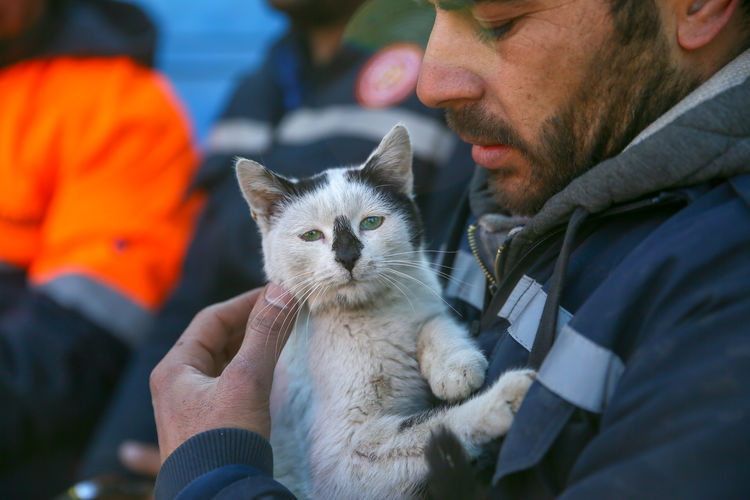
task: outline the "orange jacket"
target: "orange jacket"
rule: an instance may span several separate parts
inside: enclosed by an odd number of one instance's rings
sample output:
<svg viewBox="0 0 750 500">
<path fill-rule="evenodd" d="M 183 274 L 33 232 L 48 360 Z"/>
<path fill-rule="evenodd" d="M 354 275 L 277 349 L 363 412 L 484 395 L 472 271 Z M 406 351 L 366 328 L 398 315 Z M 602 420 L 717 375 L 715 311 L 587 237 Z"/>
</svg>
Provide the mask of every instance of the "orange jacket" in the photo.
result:
<svg viewBox="0 0 750 500">
<path fill-rule="evenodd" d="M 185 119 L 166 82 L 157 73 L 124 57 L 88 58 L 58 57 L 20 62 L 0 70 L 0 263 L 26 270 L 29 281 L 63 305 L 77 310 L 125 339 L 141 333 L 150 311 L 158 307 L 176 282 L 202 199 L 201 195 L 186 196 L 197 159 Z"/>
</svg>

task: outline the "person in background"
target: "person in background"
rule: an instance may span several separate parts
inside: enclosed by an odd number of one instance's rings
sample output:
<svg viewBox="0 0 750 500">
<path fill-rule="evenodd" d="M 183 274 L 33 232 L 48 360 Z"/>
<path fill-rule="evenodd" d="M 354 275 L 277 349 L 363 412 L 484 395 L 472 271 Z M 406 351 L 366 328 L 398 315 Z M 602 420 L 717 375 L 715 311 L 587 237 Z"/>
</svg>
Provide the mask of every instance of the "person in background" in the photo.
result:
<svg viewBox="0 0 750 500">
<path fill-rule="evenodd" d="M 34 492 L 51 486 L 59 475 L 69 482 L 75 461 L 104 407 L 133 346 L 139 342 L 154 314 L 176 283 L 202 201 L 200 195 L 185 195 L 198 163 L 187 120 L 166 81 L 151 68 L 155 30 L 143 13 L 133 6 L 110 0 L 0 0 L 0 407 L 0 488 L 5 499 L 15 496 L 38 497 Z M 24 481 L 27 468 L 35 478 L 42 469 L 49 481 Z"/>
<path fill-rule="evenodd" d="M 471 203 L 458 224 L 459 231 L 470 224 L 478 261 L 465 269 L 455 265 L 455 277 L 470 270 L 485 292 L 478 297 L 455 296 L 483 311 L 474 330 L 489 356 L 488 385 L 508 369 L 527 365 L 539 371 L 505 438 L 487 449 L 488 499 L 749 498 L 747 473 L 750 454 L 750 182 L 750 1 L 744 0 L 554 0 L 505 1 L 435 0 L 436 17 L 422 67 L 417 93 L 425 104 L 447 109 L 450 126 L 471 146 L 474 159 L 484 168 L 481 182 L 472 183 Z M 151 375 L 162 465 L 155 488 L 157 498 L 290 498 L 289 492 L 272 478 L 268 401 L 275 359 L 263 342 L 283 343 L 288 333 L 265 316 L 294 314 L 293 300 L 271 284 L 264 291 L 240 297 L 201 312 Z M 431 498 L 467 498 L 474 489 L 472 474 L 453 475 L 470 466 L 447 438 L 433 441 L 426 456 L 439 473 L 427 479 Z M 504 211 L 531 217 L 525 225 L 509 232 L 501 222 Z"/>
<path fill-rule="evenodd" d="M 79 489 L 104 488 L 103 483 L 86 481 L 128 471 L 120 462 L 117 450 L 125 440 L 156 443 L 156 433 L 147 377 L 199 309 L 265 283 L 259 235 L 237 186 L 233 165 L 235 156 L 254 158 L 286 176 L 307 176 L 329 167 L 362 163 L 394 124 L 401 122 L 408 127 L 413 144 L 416 199 L 424 219 L 429 249 L 437 250 L 444 241 L 454 206 L 458 203 L 475 167 L 467 146 L 448 130 L 440 111 L 424 107 L 414 95 L 423 51 L 416 43 L 395 43 L 374 52 L 341 41 L 345 26 L 362 1 L 342 0 L 269 0 L 270 6 L 287 14 L 291 22 L 289 32 L 272 47 L 263 65 L 240 81 L 220 119 L 216 122 L 208 139 L 207 156 L 194 183 L 209 194 L 207 206 L 189 250 L 179 287 L 161 312 L 149 336 L 148 344 L 137 353 L 106 415 L 96 433 L 81 470 Z M 153 470 L 155 451 L 133 445 L 124 448 L 124 457 L 134 471 L 147 473 Z"/>
</svg>

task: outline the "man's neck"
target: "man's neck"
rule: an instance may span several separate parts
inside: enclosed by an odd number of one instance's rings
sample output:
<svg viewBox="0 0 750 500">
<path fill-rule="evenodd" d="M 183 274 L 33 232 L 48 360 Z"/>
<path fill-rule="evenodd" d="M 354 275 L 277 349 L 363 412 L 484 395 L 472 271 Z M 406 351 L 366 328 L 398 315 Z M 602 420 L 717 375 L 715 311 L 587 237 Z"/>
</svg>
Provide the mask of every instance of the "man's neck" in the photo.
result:
<svg viewBox="0 0 750 500">
<path fill-rule="evenodd" d="M 341 45 L 341 39 L 347 24 L 343 23 L 339 25 L 316 27 L 311 27 L 307 29 L 307 38 L 309 45 L 312 61 L 315 66 L 321 66 L 326 64 L 332 60 L 337 53 Z"/>
</svg>

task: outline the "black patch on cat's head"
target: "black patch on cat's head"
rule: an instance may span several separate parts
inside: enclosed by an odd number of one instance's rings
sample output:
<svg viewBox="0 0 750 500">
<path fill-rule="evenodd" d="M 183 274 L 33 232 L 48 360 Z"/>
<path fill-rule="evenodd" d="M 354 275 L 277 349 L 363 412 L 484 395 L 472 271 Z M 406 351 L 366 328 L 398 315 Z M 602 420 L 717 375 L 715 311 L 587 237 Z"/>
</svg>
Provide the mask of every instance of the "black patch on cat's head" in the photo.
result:
<svg viewBox="0 0 750 500">
<path fill-rule="evenodd" d="M 304 196 L 317 190 L 328 183 L 328 175 L 325 171 L 311 176 L 290 182 L 290 186 L 288 188 L 288 199 L 285 201 L 290 201 L 294 198 L 298 198 Z"/>
<path fill-rule="evenodd" d="M 283 185 L 283 196 L 278 199 L 271 207 L 271 214 L 275 214 L 281 212 L 284 206 L 301 197 L 314 192 L 328 183 L 328 175 L 325 171 L 309 177 L 293 180 L 287 179 L 277 174 L 274 174 Z"/>
<path fill-rule="evenodd" d="M 402 215 L 407 223 L 409 234 L 409 241 L 415 249 L 421 246 L 424 231 L 421 217 L 416 203 L 407 195 L 402 192 L 401 187 L 394 184 L 393 180 L 381 174 L 378 170 L 362 168 L 348 170 L 345 178 L 349 181 L 362 183 L 372 188 L 383 196 L 392 210 Z"/>
</svg>

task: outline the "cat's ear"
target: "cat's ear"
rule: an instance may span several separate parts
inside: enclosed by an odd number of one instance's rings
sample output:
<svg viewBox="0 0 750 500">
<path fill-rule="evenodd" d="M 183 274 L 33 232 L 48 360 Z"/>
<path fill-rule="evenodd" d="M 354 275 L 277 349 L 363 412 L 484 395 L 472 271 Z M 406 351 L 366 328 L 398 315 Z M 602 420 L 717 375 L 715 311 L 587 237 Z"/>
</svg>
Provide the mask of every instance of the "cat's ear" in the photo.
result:
<svg viewBox="0 0 750 500">
<path fill-rule="evenodd" d="M 363 167 L 363 174 L 377 178 L 381 186 L 384 182 L 389 187 L 405 194 L 411 197 L 413 186 L 412 161 L 412 153 L 409 135 L 405 126 L 399 123 L 393 127 L 370 156 Z"/>
<path fill-rule="evenodd" d="M 289 194 L 290 182 L 254 161 L 243 158 L 237 158 L 235 168 L 239 186 L 251 210 L 252 217 L 264 231 L 268 229 L 270 218 L 280 206 L 281 201 Z"/>
</svg>

